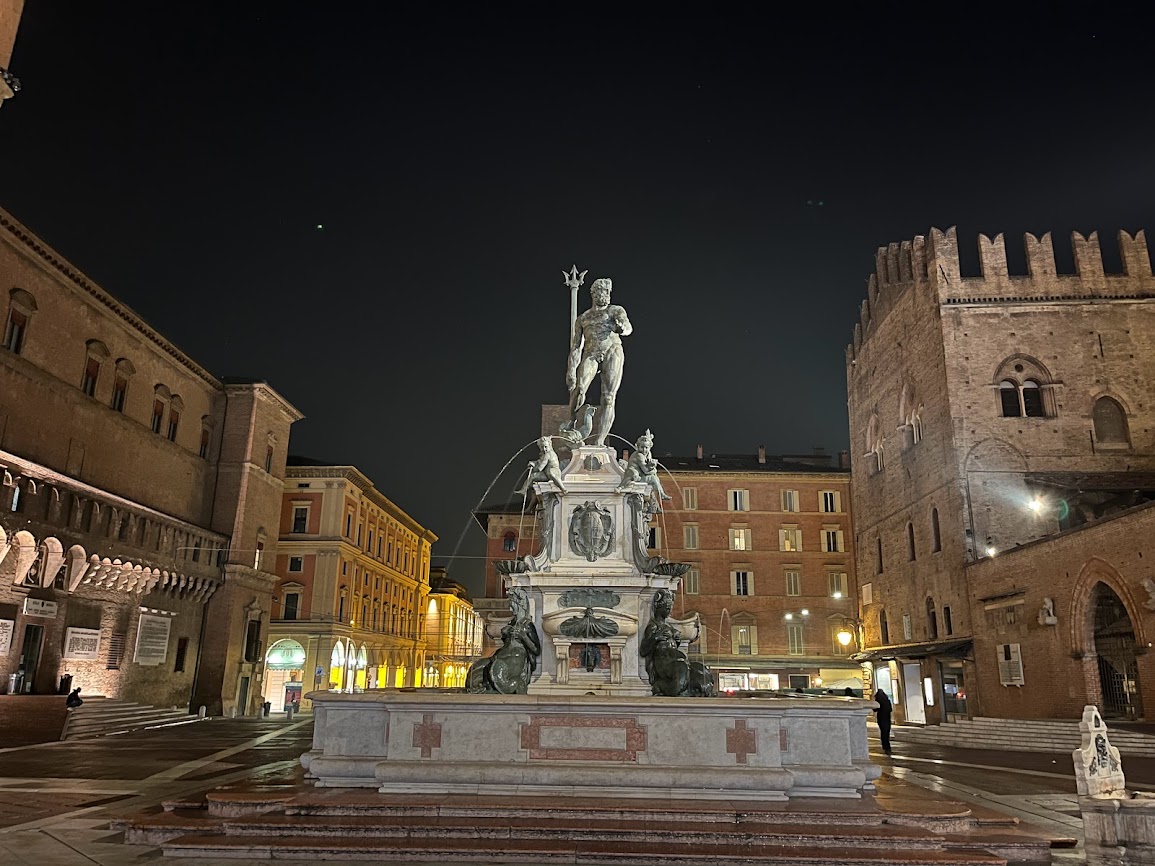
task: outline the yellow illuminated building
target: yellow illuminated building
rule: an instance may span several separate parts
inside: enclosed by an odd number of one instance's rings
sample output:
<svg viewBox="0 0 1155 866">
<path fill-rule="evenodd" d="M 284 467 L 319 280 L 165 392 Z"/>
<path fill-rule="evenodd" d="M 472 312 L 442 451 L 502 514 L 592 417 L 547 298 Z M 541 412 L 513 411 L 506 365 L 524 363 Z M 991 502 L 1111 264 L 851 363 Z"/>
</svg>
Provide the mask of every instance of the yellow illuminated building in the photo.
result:
<svg viewBox="0 0 1155 866">
<path fill-rule="evenodd" d="M 438 538 L 377 490 L 370 480 L 353 466 L 328 465 L 290 456 L 285 478 L 276 565 L 277 581 L 266 661 L 265 699 L 276 712 L 291 702 L 309 708 L 303 696 L 314 690 L 357 691 L 376 688 L 421 686 L 426 665 L 426 622 L 430 589 L 430 546 Z"/>
<path fill-rule="evenodd" d="M 423 683 L 427 687 L 455 688 L 464 686 L 469 666 L 482 652 L 483 623 L 465 587 L 447 577 L 443 568 L 433 569 L 426 611 L 426 632 L 427 644 Z"/>
</svg>

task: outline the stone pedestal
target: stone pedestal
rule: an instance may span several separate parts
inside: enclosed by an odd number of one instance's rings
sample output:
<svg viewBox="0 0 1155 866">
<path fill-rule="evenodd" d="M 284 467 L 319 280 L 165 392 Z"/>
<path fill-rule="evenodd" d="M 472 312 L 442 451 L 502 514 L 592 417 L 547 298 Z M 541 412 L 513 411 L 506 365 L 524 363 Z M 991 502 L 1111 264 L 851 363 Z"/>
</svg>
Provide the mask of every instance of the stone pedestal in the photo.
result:
<svg viewBox="0 0 1155 866">
<path fill-rule="evenodd" d="M 874 702 L 850 698 L 641 698 L 430 694 L 389 690 L 356 694 L 315 692 L 307 696 L 315 706 L 314 744 L 301 760 L 318 787 L 369 787 L 390 794 L 453 794 L 779 801 L 794 797 L 858 798 L 880 774 L 867 753 L 866 721 Z"/>
<path fill-rule="evenodd" d="M 676 589 L 679 581 L 667 563 L 647 554 L 646 541 L 652 505 L 648 486 L 641 482 L 623 483 L 624 471 L 611 447 L 582 445 L 575 448 L 560 475 L 565 489 L 553 482 L 538 482 L 533 486 L 542 508 L 542 550 L 524 559 L 506 578 L 509 587 L 522 587 L 529 593 L 532 616 L 542 638 L 541 664 L 529 688 L 530 694 L 643 696 L 652 693 L 638 653 L 639 637 L 648 622 L 654 595 L 659 589 Z M 570 647 L 592 642 L 609 648 L 610 666 L 593 673 L 571 669 Z M 687 624 L 687 640 L 697 639 L 697 623 Z"/>
</svg>

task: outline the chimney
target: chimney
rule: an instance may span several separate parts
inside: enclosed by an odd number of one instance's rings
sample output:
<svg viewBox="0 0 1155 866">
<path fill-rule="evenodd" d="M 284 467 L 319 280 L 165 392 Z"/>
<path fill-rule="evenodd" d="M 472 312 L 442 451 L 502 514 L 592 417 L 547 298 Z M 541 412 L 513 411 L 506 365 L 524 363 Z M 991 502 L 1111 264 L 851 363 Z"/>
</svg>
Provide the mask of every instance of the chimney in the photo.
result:
<svg viewBox="0 0 1155 866">
<path fill-rule="evenodd" d="M 850 469 L 850 455 L 848 450 L 841 450 L 838 455 L 838 466 L 842 469 Z"/>
<path fill-rule="evenodd" d="M 757 450 L 758 462 L 759 464 L 764 465 L 766 462 L 766 450 L 764 445 L 759 445 Z"/>
<path fill-rule="evenodd" d="M 696 459 L 700 461 L 704 459 L 704 452 L 703 445 L 699 444 L 696 450 Z"/>
</svg>

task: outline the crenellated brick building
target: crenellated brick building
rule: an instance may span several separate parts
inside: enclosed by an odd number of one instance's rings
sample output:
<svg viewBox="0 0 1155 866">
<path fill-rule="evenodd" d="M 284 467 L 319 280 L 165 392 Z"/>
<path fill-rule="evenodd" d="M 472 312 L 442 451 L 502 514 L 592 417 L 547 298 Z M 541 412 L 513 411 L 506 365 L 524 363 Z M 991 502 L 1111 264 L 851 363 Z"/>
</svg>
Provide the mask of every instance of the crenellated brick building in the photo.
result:
<svg viewBox="0 0 1155 866">
<path fill-rule="evenodd" d="M 1155 690 L 1155 665 L 1146 654 L 1149 568 L 1142 556 L 1153 512 L 1144 506 L 1155 492 L 1155 411 L 1148 394 L 1155 379 L 1155 287 L 1145 235 L 1120 233 L 1117 272 L 1108 274 L 1096 234 L 1072 236 L 1074 273 L 1059 273 L 1050 235 L 1026 236 L 1022 274 L 1009 268 L 1003 236 L 978 238 L 979 273 L 964 274 L 953 229 L 881 248 L 846 358 L 859 585 L 865 644 L 859 657 L 896 699 L 899 719 L 932 723 L 957 715 L 1077 717 L 1084 703 L 1098 703 L 1110 716 L 1142 715 L 1142 693 Z"/>
</svg>

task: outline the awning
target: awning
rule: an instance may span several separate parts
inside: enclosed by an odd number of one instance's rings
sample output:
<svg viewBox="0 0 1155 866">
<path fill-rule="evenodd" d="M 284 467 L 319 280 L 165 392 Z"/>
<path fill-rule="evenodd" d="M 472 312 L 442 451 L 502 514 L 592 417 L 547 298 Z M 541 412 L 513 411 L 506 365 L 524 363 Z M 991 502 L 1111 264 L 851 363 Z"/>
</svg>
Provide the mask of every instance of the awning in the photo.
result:
<svg viewBox="0 0 1155 866">
<path fill-rule="evenodd" d="M 964 657 L 973 648 L 973 641 L 970 637 L 965 639 L 944 640 L 920 643 L 892 645 L 868 649 L 850 656 L 852 661 L 860 662 L 909 658 L 913 659 L 939 655 L 955 657 Z"/>
</svg>

